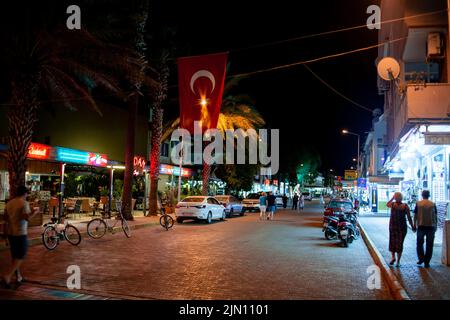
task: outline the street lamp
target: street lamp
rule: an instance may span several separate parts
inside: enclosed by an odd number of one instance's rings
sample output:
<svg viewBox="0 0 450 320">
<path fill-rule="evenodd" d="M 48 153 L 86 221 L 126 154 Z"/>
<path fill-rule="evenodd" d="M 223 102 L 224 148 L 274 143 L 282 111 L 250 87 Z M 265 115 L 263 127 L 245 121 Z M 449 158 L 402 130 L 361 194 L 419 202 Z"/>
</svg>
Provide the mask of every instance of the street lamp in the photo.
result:
<svg viewBox="0 0 450 320">
<path fill-rule="evenodd" d="M 341 131 L 343 132 L 341 133 L 346 134 L 357 136 L 358 140 L 357 151 L 357 170 L 359 176 L 360 162 L 360 154 L 359 156 L 360 150 L 360 135 L 356 133 L 348 131 L 348 130 L 345 129 Z"/>
</svg>

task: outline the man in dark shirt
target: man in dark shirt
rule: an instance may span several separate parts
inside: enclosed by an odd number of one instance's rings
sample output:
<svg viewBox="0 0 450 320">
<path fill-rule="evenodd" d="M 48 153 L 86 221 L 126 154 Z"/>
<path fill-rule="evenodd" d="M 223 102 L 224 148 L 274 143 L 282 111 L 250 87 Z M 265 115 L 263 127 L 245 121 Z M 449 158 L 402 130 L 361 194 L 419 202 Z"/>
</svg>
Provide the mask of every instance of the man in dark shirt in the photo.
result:
<svg viewBox="0 0 450 320">
<path fill-rule="evenodd" d="M 433 202 L 429 200 L 430 194 L 429 190 L 424 190 L 422 193 L 423 200 L 417 202 L 414 212 L 414 228 L 417 228 L 417 253 L 419 260 L 417 264 L 420 265 L 424 263 L 426 268 L 429 268 L 433 252 L 435 234 L 437 227 L 437 211 L 436 206 Z M 426 239 L 426 249 L 424 252 L 424 247 L 425 237 Z"/>
<path fill-rule="evenodd" d="M 273 220 L 273 217 L 276 210 L 276 198 L 271 191 L 267 194 L 269 194 L 267 198 L 268 208 L 267 207 L 268 216 L 268 220 Z"/>
</svg>

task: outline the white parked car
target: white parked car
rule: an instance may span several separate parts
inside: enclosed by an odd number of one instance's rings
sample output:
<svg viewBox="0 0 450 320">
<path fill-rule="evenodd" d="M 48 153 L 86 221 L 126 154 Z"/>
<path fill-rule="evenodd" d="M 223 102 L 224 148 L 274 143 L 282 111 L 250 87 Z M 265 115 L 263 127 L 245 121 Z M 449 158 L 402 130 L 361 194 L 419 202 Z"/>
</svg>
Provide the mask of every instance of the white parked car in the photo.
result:
<svg viewBox="0 0 450 320">
<path fill-rule="evenodd" d="M 175 209 L 175 213 L 177 222 L 181 223 L 185 220 L 204 220 L 207 224 L 211 223 L 213 219 L 217 219 L 224 220 L 226 216 L 225 207 L 217 201 L 214 197 L 204 196 L 192 196 L 184 199 L 178 203 Z"/>
</svg>

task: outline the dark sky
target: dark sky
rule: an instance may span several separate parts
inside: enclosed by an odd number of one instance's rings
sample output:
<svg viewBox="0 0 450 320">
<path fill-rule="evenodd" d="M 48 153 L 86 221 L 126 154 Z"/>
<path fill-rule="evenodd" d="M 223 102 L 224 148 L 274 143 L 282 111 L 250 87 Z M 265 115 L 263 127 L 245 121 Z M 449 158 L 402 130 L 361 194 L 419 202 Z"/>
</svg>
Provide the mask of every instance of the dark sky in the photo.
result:
<svg viewBox="0 0 450 320">
<path fill-rule="evenodd" d="M 175 1 L 151 0 L 151 10 L 149 34 L 158 33 L 168 27 L 175 29 L 176 33 L 174 40 L 177 56 L 196 55 L 228 51 L 230 67 L 228 75 L 244 73 L 342 52 L 377 44 L 377 30 L 363 29 L 251 49 L 242 49 L 250 46 L 348 27 L 365 24 L 368 16 L 366 12 L 368 6 L 379 2 L 373 0 L 305 1 L 279 0 L 266 3 L 240 0 L 214 1 L 209 0 Z M 332 168 L 341 174 L 352 165 L 352 160 L 356 155 L 356 137 L 344 136 L 340 133 L 343 127 L 363 135 L 371 129 L 372 113 L 354 106 L 331 91 L 310 74 L 302 65 L 291 68 L 254 75 L 242 80 L 238 92 L 250 95 L 255 101 L 255 105 L 265 118 L 268 127 L 281 129 L 281 162 L 286 161 L 294 150 L 306 147 L 318 149 L 322 160 L 322 169 L 326 171 Z M 326 81 L 348 97 L 372 109 L 382 108 L 382 97 L 377 94 L 375 60 L 377 56 L 377 49 L 310 64 L 310 68 Z M 106 16 L 102 9 L 115 1 L 85 1 L 96 6 L 94 13 L 84 11 L 84 17 Z M 170 91 L 171 102 L 166 114 L 173 117 L 178 115 L 177 89 L 175 85 Z M 59 13 L 63 4 L 58 2 L 58 9 L 48 4 L 39 10 L 53 10 Z M 177 73 L 173 72 L 170 80 L 172 85 L 177 84 Z M 130 6 L 130 2 L 115 2 L 115 6 Z M 172 69 L 177 71 L 173 60 Z M 156 50 L 149 44 L 149 50 Z"/>
<path fill-rule="evenodd" d="M 185 1 L 175 4 L 169 1 L 154 3 L 152 21 L 157 27 L 175 26 L 177 50 L 183 55 L 194 55 L 229 51 L 230 69 L 228 75 L 243 73 L 346 51 L 372 45 L 377 43 L 377 31 L 364 29 L 252 49 L 240 50 L 247 47 L 341 28 L 365 24 L 368 16 L 366 10 L 368 6 L 378 2 L 363 0 L 318 1 L 289 1 L 281 0 L 265 4 L 254 2 L 244 5 L 244 1 L 229 0 L 225 2 L 201 1 Z M 317 80 L 302 65 L 287 69 L 269 72 L 248 77 L 240 83 L 240 91 L 253 96 L 257 108 L 264 116 L 270 128 L 280 128 L 282 161 L 296 148 L 306 146 L 317 149 L 321 154 L 323 170 L 334 169 L 343 174 L 343 170 L 350 167 L 356 154 L 356 137 L 340 135 L 340 131 L 345 128 L 363 135 L 371 128 L 371 113 L 354 106 L 331 91 Z M 375 60 L 377 56 L 377 49 L 311 64 L 310 68 L 326 81 L 348 97 L 372 109 L 382 107 L 382 99 L 377 93 Z M 178 94 L 175 87 L 171 94 Z M 171 108 L 178 108 L 175 103 Z"/>
</svg>

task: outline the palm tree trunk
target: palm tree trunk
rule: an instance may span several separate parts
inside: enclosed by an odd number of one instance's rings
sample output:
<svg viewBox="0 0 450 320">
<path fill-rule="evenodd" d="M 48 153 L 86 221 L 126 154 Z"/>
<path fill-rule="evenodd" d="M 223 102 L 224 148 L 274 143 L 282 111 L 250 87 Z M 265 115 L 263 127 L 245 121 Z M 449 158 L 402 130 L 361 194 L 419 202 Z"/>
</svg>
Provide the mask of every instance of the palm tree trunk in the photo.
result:
<svg viewBox="0 0 450 320">
<path fill-rule="evenodd" d="M 129 220 L 133 220 L 132 209 L 132 191 L 133 177 L 134 165 L 135 143 L 135 132 L 137 113 L 138 108 L 139 96 L 138 92 L 134 92 L 129 98 L 128 103 L 128 118 L 127 133 L 125 153 L 125 163 L 124 182 L 122 198 L 122 211 L 125 219 Z"/>
<path fill-rule="evenodd" d="M 211 166 L 207 164 L 204 161 L 203 165 L 202 180 L 203 181 L 202 186 L 202 195 L 204 196 L 208 196 L 209 186 L 209 181 L 211 173 Z"/>
<path fill-rule="evenodd" d="M 151 142 L 150 169 L 150 182 L 149 205 L 149 214 L 156 214 L 158 210 L 157 201 L 157 193 L 160 170 L 160 161 L 161 139 L 162 134 L 163 114 L 163 110 L 161 105 L 162 101 L 158 98 L 157 98 L 153 106 L 152 133 Z"/>
<path fill-rule="evenodd" d="M 17 85 L 13 82 L 12 89 L 12 106 L 8 113 L 8 138 L 9 150 L 7 154 L 7 163 L 9 175 L 9 187 L 10 199 L 15 198 L 17 187 L 25 185 L 25 175 L 27 170 L 26 161 L 30 144 L 31 144 L 34 124 L 37 122 L 36 113 L 37 105 L 33 97 L 36 89 L 32 80 L 29 85 L 23 84 Z"/>
<path fill-rule="evenodd" d="M 163 104 L 167 98 L 169 71 L 170 71 L 167 62 L 168 54 L 164 51 L 161 57 L 160 68 L 158 76 L 159 87 L 155 95 L 153 106 L 152 105 L 153 110 L 151 146 L 150 167 L 150 182 L 149 205 L 149 214 L 156 214 L 158 210 L 157 202 L 158 198 L 157 192 L 160 169 L 160 159 L 163 122 Z"/>
<path fill-rule="evenodd" d="M 135 81 L 133 91 L 128 100 L 128 121 L 126 145 L 125 158 L 125 162 L 124 183 L 122 199 L 122 211 L 125 219 L 129 220 L 133 220 L 132 195 L 133 176 L 134 168 L 135 142 L 135 131 L 140 91 L 145 73 L 147 62 L 145 55 L 146 49 L 146 42 L 144 36 L 145 29 L 148 17 L 149 9 L 149 1 L 145 1 L 140 4 L 139 12 L 136 18 L 136 37 L 134 41 L 134 45 L 136 50 L 139 55 L 142 62 L 140 73 Z"/>
</svg>

